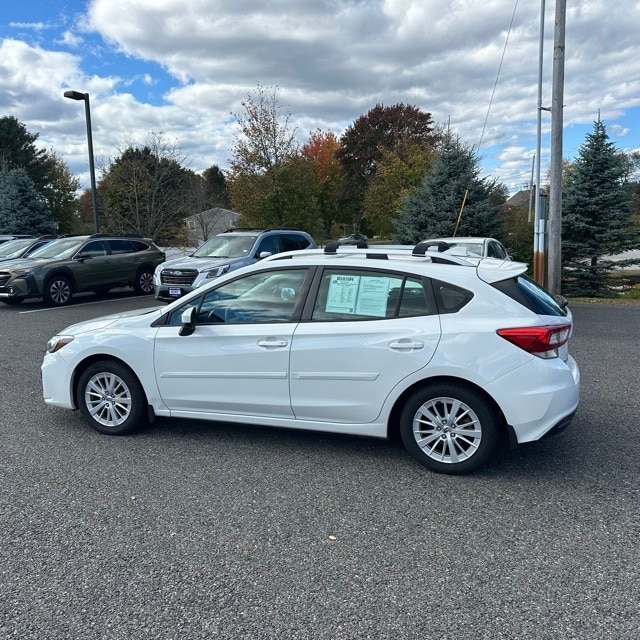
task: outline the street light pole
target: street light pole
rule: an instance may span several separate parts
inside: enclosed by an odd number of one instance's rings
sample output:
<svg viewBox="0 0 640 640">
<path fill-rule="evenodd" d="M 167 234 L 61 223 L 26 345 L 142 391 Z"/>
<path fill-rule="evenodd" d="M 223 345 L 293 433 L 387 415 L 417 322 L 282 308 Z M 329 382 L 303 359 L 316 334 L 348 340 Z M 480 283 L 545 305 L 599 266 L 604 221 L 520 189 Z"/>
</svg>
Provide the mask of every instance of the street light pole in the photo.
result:
<svg viewBox="0 0 640 640">
<path fill-rule="evenodd" d="M 64 97 L 75 100 L 82 100 L 85 104 L 85 110 L 87 134 L 89 159 L 89 163 L 92 198 L 92 205 L 94 224 L 94 229 L 95 233 L 99 233 L 99 223 L 97 199 L 97 193 L 94 162 L 90 108 L 89 94 L 71 90 L 64 92 Z"/>
</svg>

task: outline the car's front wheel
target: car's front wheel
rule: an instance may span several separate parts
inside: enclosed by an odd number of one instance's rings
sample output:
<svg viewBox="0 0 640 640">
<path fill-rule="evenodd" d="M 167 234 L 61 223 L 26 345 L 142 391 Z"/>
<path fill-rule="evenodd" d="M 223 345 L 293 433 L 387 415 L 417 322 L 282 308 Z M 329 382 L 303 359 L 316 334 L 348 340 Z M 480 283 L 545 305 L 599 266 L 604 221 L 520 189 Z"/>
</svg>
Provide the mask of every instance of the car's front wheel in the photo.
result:
<svg viewBox="0 0 640 640">
<path fill-rule="evenodd" d="M 148 295 L 154 292 L 153 279 L 153 271 L 148 268 L 143 268 L 138 271 L 135 278 L 133 287 L 136 292 L 141 295 Z"/>
<path fill-rule="evenodd" d="M 400 430 L 403 442 L 409 453 L 423 465 L 436 472 L 448 474 L 464 474 L 475 470 L 486 462 L 497 446 L 499 433 L 499 420 L 493 407 L 476 391 L 454 384 L 435 384 L 415 391 L 408 399 L 401 414 Z"/>
<path fill-rule="evenodd" d="M 72 285 L 68 278 L 61 276 L 54 276 L 46 282 L 43 294 L 44 299 L 47 305 L 52 306 L 63 306 L 69 304 L 72 298 L 73 292 Z"/>
<path fill-rule="evenodd" d="M 110 360 L 103 360 L 91 364 L 80 376 L 77 389 L 77 404 L 85 419 L 99 432 L 112 435 L 121 435 L 129 433 L 135 429 L 144 425 L 148 420 L 146 396 L 138 379 L 132 371 L 122 363 Z"/>
</svg>

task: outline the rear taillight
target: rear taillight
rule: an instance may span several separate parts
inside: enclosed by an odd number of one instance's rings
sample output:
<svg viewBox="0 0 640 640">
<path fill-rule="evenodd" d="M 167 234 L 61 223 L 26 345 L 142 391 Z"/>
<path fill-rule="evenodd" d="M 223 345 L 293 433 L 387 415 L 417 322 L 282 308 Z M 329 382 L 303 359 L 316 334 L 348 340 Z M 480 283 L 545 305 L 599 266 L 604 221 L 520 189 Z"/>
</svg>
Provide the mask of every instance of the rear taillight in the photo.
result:
<svg viewBox="0 0 640 640">
<path fill-rule="evenodd" d="M 530 327 L 507 328 L 497 330 L 497 334 L 508 341 L 531 354 L 547 358 L 558 356 L 557 349 L 568 341 L 571 334 L 571 324 L 564 325 L 553 325 Z"/>
</svg>

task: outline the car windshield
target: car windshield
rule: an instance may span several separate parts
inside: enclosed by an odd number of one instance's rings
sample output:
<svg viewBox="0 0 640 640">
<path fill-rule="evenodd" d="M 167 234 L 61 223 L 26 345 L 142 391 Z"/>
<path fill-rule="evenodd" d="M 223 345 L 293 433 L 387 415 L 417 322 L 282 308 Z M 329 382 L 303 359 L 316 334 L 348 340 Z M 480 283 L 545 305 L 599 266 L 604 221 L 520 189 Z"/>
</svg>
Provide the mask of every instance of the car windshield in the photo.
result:
<svg viewBox="0 0 640 640">
<path fill-rule="evenodd" d="M 478 243 L 449 242 L 446 243 L 451 247 L 458 247 L 466 249 L 471 252 L 476 254 L 482 257 L 483 249 L 482 244 Z"/>
<path fill-rule="evenodd" d="M 17 257 L 34 241 L 31 239 L 24 239 L 22 240 L 14 240 L 0 245 L 0 258 L 10 258 Z"/>
<path fill-rule="evenodd" d="M 65 259 L 71 257 L 85 241 L 85 238 L 68 238 L 56 240 L 44 246 L 32 253 L 29 257 L 33 259 L 47 259 L 56 258 Z"/>
<path fill-rule="evenodd" d="M 213 237 L 196 250 L 192 255 L 193 257 L 204 258 L 208 257 L 231 258 L 237 258 L 247 256 L 254 244 L 257 236 L 235 236 L 226 234 Z"/>
</svg>

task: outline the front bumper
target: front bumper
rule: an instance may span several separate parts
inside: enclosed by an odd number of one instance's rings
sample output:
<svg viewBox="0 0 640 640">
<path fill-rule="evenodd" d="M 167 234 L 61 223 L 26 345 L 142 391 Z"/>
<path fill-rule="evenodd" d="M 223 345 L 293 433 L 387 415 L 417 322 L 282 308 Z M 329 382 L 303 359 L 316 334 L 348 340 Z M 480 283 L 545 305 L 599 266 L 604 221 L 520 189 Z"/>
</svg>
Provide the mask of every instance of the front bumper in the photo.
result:
<svg viewBox="0 0 640 640">
<path fill-rule="evenodd" d="M 41 293 L 39 289 L 36 280 L 32 275 L 8 279 L 0 288 L 0 299 L 20 300 L 32 297 L 41 297 Z"/>
</svg>

